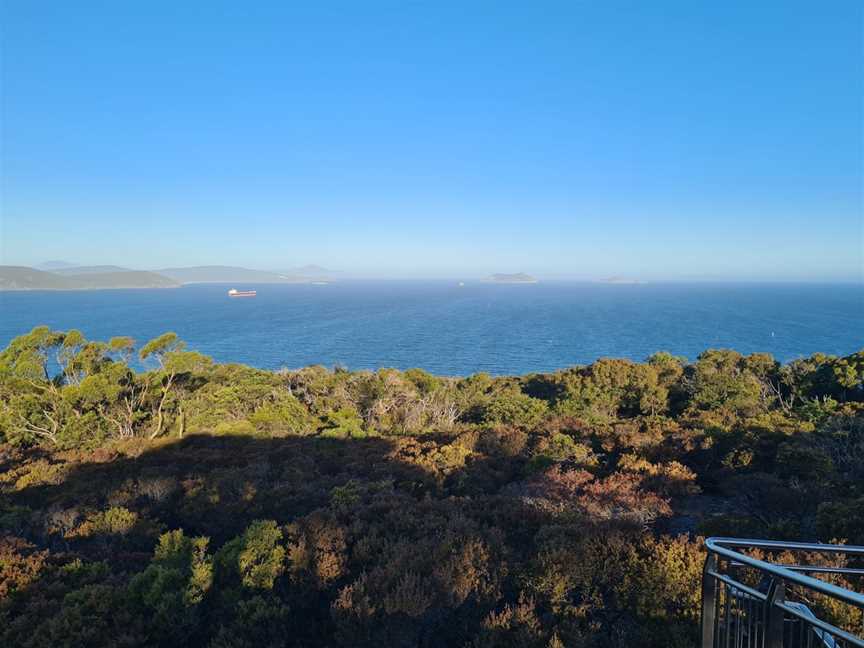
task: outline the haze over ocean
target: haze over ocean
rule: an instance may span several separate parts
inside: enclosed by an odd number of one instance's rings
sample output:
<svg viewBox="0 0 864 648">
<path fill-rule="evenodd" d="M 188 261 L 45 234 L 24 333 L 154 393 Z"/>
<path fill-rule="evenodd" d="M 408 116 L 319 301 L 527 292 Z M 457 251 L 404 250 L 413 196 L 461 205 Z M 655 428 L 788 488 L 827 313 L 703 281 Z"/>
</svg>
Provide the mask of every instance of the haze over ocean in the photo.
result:
<svg viewBox="0 0 864 648">
<path fill-rule="evenodd" d="M 618 285 L 550 281 L 532 285 L 494 285 L 471 282 L 460 288 L 455 281 L 347 281 L 326 286 L 306 285 L 255 285 L 259 295 L 253 300 L 231 300 L 224 285 L 193 285 L 175 289 L 0 293 L 0 346 L 37 325 L 46 324 L 56 329 L 78 328 L 92 339 L 106 339 L 116 335 L 132 335 L 139 344 L 168 330 L 174 330 L 192 348 L 223 362 L 240 362 L 262 368 L 298 367 L 315 364 L 361 369 L 420 367 L 436 374 L 465 375 L 480 371 L 496 374 L 519 374 L 590 363 L 599 357 L 622 357 L 640 361 L 662 349 L 692 360 L 706 348 L 732 348 L 743 353 L 770 352 L 781 362 L 818 352 L 845 355 L 864 347 L 864 291 L 860 284 L 666 283 Z"/>
</svg>

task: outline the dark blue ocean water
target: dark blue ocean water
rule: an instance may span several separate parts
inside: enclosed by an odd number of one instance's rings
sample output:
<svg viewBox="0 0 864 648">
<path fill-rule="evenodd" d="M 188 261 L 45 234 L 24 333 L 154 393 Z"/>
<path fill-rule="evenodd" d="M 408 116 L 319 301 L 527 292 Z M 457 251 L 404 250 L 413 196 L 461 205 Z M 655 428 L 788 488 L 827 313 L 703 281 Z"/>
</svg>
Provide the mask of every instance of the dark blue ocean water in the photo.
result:
<svg viewBox="0 0 864 648">
<path fill-rule="evenodd" d="M 612 285 L 553 281 L 530 285 L 468 284 L 461 288 L 453 281 L 409 281 L 345 282 L 328 285 L 232 285 L 238 289 L 257 288 L 257 299 L 229 299 L 224 285 L 194 285 L 178 289 L 0 293 L 0 345 L 40 323 L 59 329 L 78 328 L 94 340 L 129 334 L 141 342 L 173 329 L 193 348 L 222 361 L 237 361 L 264 368 L 341 364 L 351 369 L 387 367 L 421 367 L 438 374 L 463 375 L 479 371 L 504 374 L 552 370 L 607 356 L 641 360 L 661 349 L 693 359 L 705 348 L 733 348 L 742 352 L 766 351 L 783 361 L 817 352 L 845 354 L 864 348 L 864 289 L 861 285 L 666 283 L 635 285 Z"/>
</svg>

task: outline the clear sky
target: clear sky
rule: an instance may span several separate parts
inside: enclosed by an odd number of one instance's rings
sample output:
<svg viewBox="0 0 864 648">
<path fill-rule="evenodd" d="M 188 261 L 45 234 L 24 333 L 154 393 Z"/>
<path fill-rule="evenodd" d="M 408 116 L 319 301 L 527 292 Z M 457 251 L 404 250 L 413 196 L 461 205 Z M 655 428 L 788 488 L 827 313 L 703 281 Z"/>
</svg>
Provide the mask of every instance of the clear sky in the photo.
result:
<svg viewBox="0 0 864 648">
<path fill-rule="evenodd" d="M 864 145 L 864 4 L 859 0 L 810 0 L 471 2 L 140 1 L 118 2 L 2 0 L 2 210 L 0 262 L 29 265 L 52 259 L 153 268 L 169 265 L 230 264 L 272 269 L 311 263 L 372 276 L 452 276 L 524 271 L 540 276 L 765 279 L 863 279 L 862 152 Z"/>
</svg>

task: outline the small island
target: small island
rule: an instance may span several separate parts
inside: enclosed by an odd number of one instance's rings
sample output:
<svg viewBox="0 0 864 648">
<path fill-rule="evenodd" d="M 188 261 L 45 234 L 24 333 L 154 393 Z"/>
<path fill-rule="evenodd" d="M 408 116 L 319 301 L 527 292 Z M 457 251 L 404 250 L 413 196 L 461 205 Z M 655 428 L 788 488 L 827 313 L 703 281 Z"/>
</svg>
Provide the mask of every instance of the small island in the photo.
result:
<svg viewBox="0 0 864 648">
<path fill-rule="evenodd" d="M 511 274 L 497 273 L 486 278 L 484 281 L 489 283 L 510 284 L 532 284 L 539 283 L 537 279 L 525 273 L 515 273 Z"/>
</svg>

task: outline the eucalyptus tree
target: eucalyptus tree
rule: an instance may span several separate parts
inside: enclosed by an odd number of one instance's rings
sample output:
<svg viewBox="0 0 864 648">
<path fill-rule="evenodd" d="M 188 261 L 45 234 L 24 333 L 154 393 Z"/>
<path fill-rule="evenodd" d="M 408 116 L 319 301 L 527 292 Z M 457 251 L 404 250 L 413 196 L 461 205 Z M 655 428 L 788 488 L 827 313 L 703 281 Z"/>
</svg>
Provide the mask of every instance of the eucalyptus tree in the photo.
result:
<svg viewBox="0 0 864 648">
<path fill-rule="evenodd" d="M 14 339 L 0 354 L 0 431 L 8 441 L 18 444 L 27 444 L 47 441 L 56 445 L 62 428 L 65 409 L 61 394 L 62 376 L 52 376 L 52 362 L 62 347 L 65 333 L 53 331 L 47 326 L 40 326 Z"/>
<path fill-rule="evenodd" d="M 210 358 L 199 353 L 185 350 L 185 343 L 181 341 L 175 333 L 168 332 L 146 343 L 139 352 L 139 358 L 143 361 L 153 358 L 158 365 L 152 375 L 154 383 L 158 386 L 159 394 L 155 409 L 155 422 L 149 438 L 153 439 L 161 435 L 164 430 L 166 405 L 175 394 L 179 383 L 186 382 L 196 373 L 203 372 L 211 366 L 212 362 Z M 184 431 L 185 420 L 181 404 L 177 404 L 180 411 L 180 436 Z"/>
</svg>

